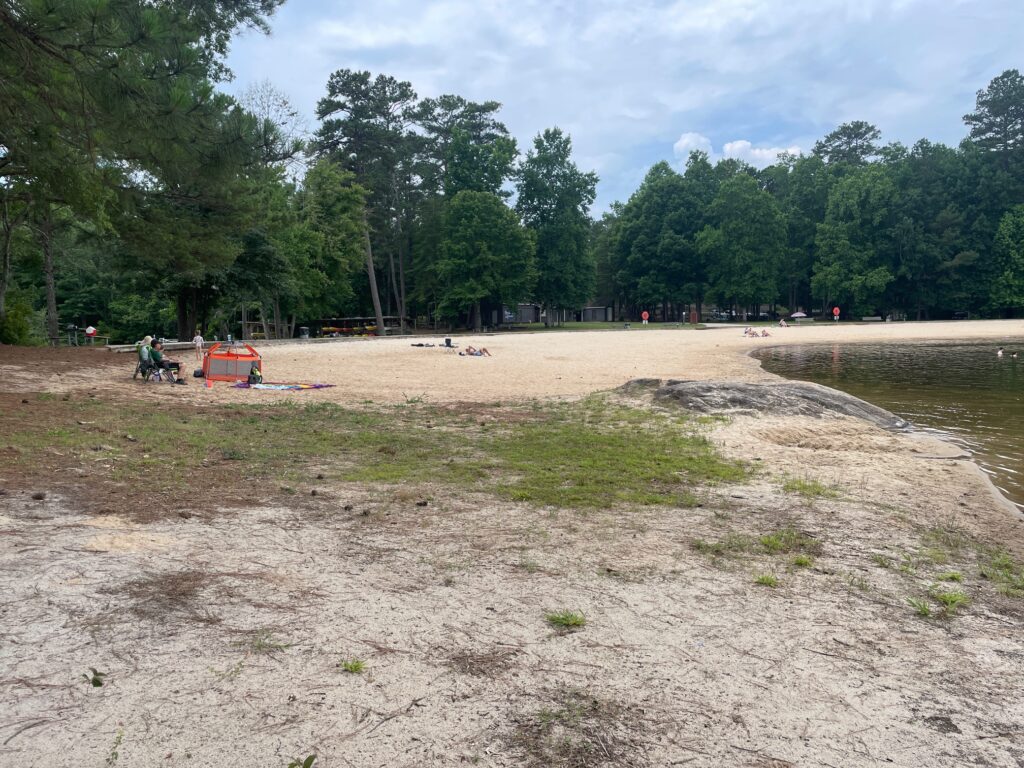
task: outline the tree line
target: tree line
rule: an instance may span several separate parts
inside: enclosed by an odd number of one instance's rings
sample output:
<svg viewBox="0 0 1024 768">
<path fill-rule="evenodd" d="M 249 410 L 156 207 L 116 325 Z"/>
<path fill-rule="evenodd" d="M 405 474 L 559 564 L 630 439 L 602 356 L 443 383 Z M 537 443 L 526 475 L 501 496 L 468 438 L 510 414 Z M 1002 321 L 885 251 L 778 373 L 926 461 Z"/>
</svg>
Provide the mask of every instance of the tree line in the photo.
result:
<svg viewBox="0 0 1024 768">
<path fill-rule="evenodd" d="M 453 93 L 421 99 L 411 84 L 387 75 L 341 68 L 330 75 L 311 130 L 287 99 L 266 82 L 233 99 L 218 89 L 231 75 L 224 62 L 231 37 L 244 27 L 265 30 L 280 0 L 69 0 L 0 0 L 0 343 L 33 343 L 60 338 L 63 324 L 95 324 L 115 341 L 131 341 L 148 333 L 189 338 L 198 326 L 209 335 L 256 327 L 268 338 L 293 336 L 299 323 L 346 316 L 416 318 L 479 329 L 518 301 L 540 304 L 550 322 L 589 303 L 612 304 L 623 319 L 648 309 L 669 320 L 709 307 L 843 308 L 858 314 L 906 313 L 925 318 L 959 311 L 1001 315 L 1024 307 L 1024 81 L 1011 69 L 978 94 L 977 110 L 965 118 L 971 133 L 956 149 L 928 142 L 881 145 L 878 129 L 865 123 L 843 124 L 805 156 L 786 156 L 763 170 L 693 152 L 683 172 L 657 163 L 634 194 L 595 221 L 590 216 L 598 178 L 573 162 L 571 138 L 556 127 L 540 131 L 523 154 L 501 119 L 498 101 L 473 102 Z"/>
<path fill-rule="evenodd" d="M 816 143 L 809 155 L 781 155 L 777 163 L 761 170 L 730 158 L 712 164 L 705 152 L 692 152 L 681 174 L 664 162 L 655 165 L 626 204 L 615 204 L 594 226 L 592 239 L 600 302 L 617 305 L 623 316 L 633 316 L 642 308 L 657 308 L 663 317 L 680 319 L 709 305 L 756 313 L 766 305 L 785 310 L 828 311 L 837 305 L 850 316 L 903 316 L 919 319 L 972 315 L 1005 316 L 1024 310 L 1024 79 L 1017 70 L 1007 70 L 978 93 L 975 111 L 963 117 L 970 134 L 955 148 L 922 139 L 910 147 L 897 143 L 882 144 L 880 130 L 864 121 L 845 123 Z"/>
</svg>

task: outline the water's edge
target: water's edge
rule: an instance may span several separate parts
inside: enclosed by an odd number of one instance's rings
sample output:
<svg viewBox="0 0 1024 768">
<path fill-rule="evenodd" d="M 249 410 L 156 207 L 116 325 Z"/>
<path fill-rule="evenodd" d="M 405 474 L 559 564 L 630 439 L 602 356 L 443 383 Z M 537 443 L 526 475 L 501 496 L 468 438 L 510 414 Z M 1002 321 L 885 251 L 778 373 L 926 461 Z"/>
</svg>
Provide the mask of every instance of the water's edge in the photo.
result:
<svg viewBox="0 0 1024 768">
<path fill-rule="evenodd" d="M 974 458 L 969 452 L 965 458 L 963 447 L 957 444 L 951 435 L 940 430 L 925 430 L 915 425 L 908 419 L 911 426 L 910 431 L 903 433 L 920 440 L 932 440 L 948 447 L 956 449 L 957 453 L 943 460 L 956 461 L 958 466 L 980 478 L 997 505 L 1017 518 L 1024 520 L 1024 509 L 1000 490 L 991 477 Z M 745 355 L 755 361 L 760 371 L 765 375 L 780 381 L 804 381 L 800 379 L 792 379 L 769 371 L 765 368 L 759 355 L 772 349 L 789 349 L 815 345 L 811 343 L 806 345 L 796 344 L 776 344 L 749 350 Z M 819 386 L 861 399 L 857 396 L 839 389 L 815 382 Z M 844 342 L 844 345 L 862 344 L 869 345 L 876 342 Z M 874 403 L 870 403 L 880 408 L 885 407 Z M 945 340 L 934 340 L 940 342 Z"/>
</svg>

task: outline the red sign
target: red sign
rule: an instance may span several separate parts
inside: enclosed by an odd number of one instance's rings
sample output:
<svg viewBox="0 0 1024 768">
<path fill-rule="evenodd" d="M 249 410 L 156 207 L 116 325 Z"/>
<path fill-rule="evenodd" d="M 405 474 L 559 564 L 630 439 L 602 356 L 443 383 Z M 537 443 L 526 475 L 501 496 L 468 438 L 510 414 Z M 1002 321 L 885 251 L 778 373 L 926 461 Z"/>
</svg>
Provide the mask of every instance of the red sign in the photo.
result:
<svg viewBox="0 0 1024 768">
<path fill-rule="evenodd" d="M 840 314 L 840 309 L 838 306 L 833 308 L 833 315 L 837 318 Z"/>
<path fill-rule="evenodd" d="M 644 321 L 648 320 L 650 315 L 648 311 L 643 311 L 641 315 L 641 316 Z"/>
</svg>

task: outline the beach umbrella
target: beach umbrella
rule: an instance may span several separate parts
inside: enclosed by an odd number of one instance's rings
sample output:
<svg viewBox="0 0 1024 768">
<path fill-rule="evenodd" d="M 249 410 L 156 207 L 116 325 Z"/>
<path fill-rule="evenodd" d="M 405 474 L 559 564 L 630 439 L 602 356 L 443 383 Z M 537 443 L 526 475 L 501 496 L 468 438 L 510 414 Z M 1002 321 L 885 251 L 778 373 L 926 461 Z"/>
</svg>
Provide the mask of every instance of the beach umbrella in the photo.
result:
<svg viewBox="0 0 1024 768">
<path fill-rule="evenodd" d="M 806 318 L 807 316 L 805 313 L 801 312 L 797 312 L 792 314 L 791 315 L 792 318 Z"/>
</svg>

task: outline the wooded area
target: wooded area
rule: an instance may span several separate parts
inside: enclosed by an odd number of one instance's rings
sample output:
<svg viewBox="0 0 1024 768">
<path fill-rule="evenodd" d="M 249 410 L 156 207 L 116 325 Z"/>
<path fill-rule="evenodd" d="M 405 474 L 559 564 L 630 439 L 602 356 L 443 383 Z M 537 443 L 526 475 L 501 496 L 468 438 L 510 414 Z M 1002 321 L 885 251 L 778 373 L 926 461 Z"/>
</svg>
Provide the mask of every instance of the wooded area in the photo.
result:
<svg viewBox="0 0 1024 768">
<path fill-rule="evenodd" d="M 95 325 L 114 340 L 131 341 L 149 332 L 188 339 L 199 326 L 210 336 L 259 320 L 266 338 L 291 337 L 303 321 L 347 315 L 417 317 L 480 328 L 488 309 L 530 301 L 549 310 L 548 317 L 592 303 L 615 305 L 618 317 L 632 318 L 644 307 L 673 320 L 692 308 L 826 308 L 838 303 L 853 315 L 901 314 L 927 319 L 958 313 L 1005 315 L 1024 309 L 1024 77 L 1010 69 L 979 92 L 975 111 L 964 118 L 970 133 L 957 149 L 922 140 L 912 147 L 882 143 L 878 129 L 861 121 L 840 126 L 805 156 L 786 156 L 764 170 L 694 152 L 682 173 L 658 162 L 630 200 L 591 220 L 598 177 L 575 166 L 570 137 L 555 127 L 540 131 L 524 155 L 500 118 L 498 101 L 474 102 L 453 94 L 421 99 L 410 82 L 343 68 L 331 75 L 312 130 L 283 95 L 264 82 L 235 100 L 216 88 L 231 75 L 223 64 L 231 36 L 243 27 L 263 29 L 281 0 L 189 0 L 185 2 L 0 0 L 0 342 L 26 344 L 57 340 L 64 324 Z"/>
</svg>

